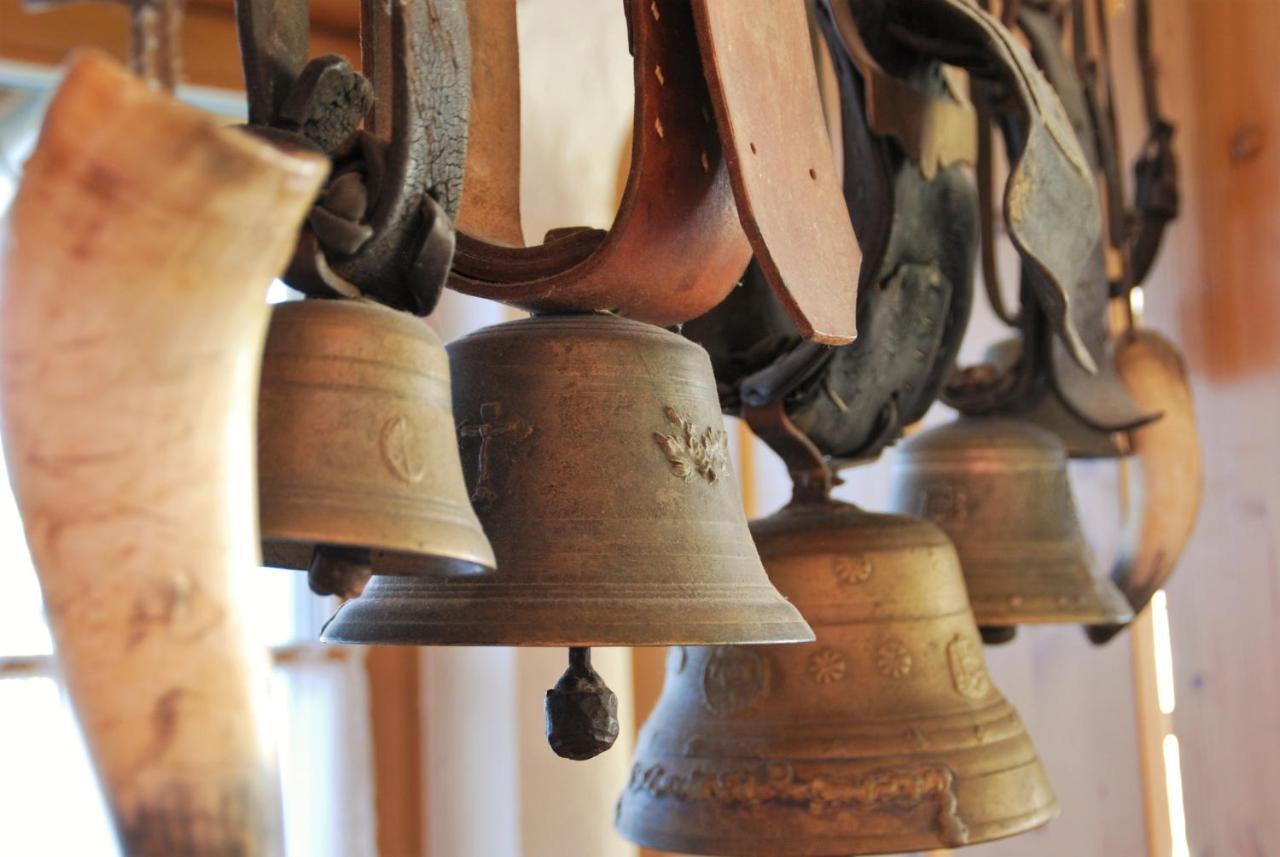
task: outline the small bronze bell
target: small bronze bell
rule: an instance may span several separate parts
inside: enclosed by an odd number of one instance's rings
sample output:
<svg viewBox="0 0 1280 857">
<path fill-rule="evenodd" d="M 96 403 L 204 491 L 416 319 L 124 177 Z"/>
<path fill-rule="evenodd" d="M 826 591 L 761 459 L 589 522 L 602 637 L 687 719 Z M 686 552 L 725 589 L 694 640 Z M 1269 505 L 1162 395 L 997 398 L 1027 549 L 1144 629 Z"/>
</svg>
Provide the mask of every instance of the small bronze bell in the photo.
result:
<svg viewBox="0 0 1280 857">
<path fill-rule="evenodd" d="M 989 643 L 1011 639 L 1013 627 L 1025 623 L 1104 624 L 1126 622 L 1132 611 L 1112 582 L 1097 574 L 1094 560 L 1081 531 L 1067 475 L 1067 457 L 1062 442 L 1052 433 L 1023 421 L 1004 418 L 962 418 L 947 425 L 917 434 L 903 444 L 896 459 L 892 510 L 931 519 L 952 539 L 958 552 L 974 614 Z"/>
<path fill-rule="evenodd" d="M 352 300 L 307 300 L 274 306 L 264 354 L 259 399 L 259 494 L 264 563 L 278 567 L 310 570 L 313 588 L 322 593 L 357 594 L 370 574 L 460 574 L 494 567 L 493 553 L 465 494 L 451 411 L 448 358 L 431 328 L 421 319 L 371 303 Z"/>
<path fill-rule="evenodd" d="M 658 327 L 604 315 L 537 316 L 484 329 L 450 344 L 454 409 L 469 494 L 498 557 L 498 572 L 472 578 L 375 577 L 361 597 L 345 604 L 326 627 L 323 638 L 334 642 L 474 645 L 621 646 L 702 643 L 779 642 L 813 639 L 802 617 L 769 583 L 749 534 L 732 469 L 709 360 L 701 347 Z"/>
<path fill-rule="evenodd" d="M 844 503 L 797 503 L 750 526 L 772 581 L 795 602 L 817 631 L 817 642 L 808 645 L 672 648 L 662 698 L 641 731 L 631 776 L 617 807 L 616 826 L 625 837 L 646 847 L 683 853 L 729 855 L 819 855 L 885 853 L 961 846 L 1025 832 L 1050 820 L 1058 812 L 1054 795 L 1020 718 L 991 683 L 954 550 L 940 529 L 919 519 L 865 513 Z"/>
</svg>

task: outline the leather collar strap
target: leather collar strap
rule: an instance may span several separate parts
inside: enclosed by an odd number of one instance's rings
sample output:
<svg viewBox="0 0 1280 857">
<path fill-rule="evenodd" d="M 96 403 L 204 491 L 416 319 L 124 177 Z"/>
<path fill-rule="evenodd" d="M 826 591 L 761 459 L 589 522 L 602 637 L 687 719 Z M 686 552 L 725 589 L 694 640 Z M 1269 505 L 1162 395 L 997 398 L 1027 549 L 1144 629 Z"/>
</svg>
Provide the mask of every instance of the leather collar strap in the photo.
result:
<svg viewBox="0 0 1280 857">
<path fill-rule="evenodd" d="M 702 59 L 742 221 L 759 265 L 803 338 L 837 346 L 852 341 L 855 330 L 855 300 L 861 257 L 844 200 L 822 112 L 804 3 L 769 0 L 694 0 L 693 7 Z"/>
<path fill-rule="evenodd" d="M 753 248 L 772 259 L 771 283 L 799 329 L 814 340 L 838 344 L 853 340 L 858 254 L 825 138 L 802 4 L 751 2 L 707 3 L 684 0 L 625 0 L 634 62 L 635 112 L 631 166 L 620 207 L 611 230 L 571 229 L 553 231 L 539 247 L 508 246 L 460 231 L 450 288 L 537 311 L 609 311 L 655 324 L 674 325 L 706 312 L 720 302 L 739 279 Z M 512 101 L 509 91 L 474 92 L 477 101 L 491 97 Z M 482 140 L 477 143 L 492 165 L 501 156 Z M 734 212 L 744 211 L 742 227 Z"/>
</svg>

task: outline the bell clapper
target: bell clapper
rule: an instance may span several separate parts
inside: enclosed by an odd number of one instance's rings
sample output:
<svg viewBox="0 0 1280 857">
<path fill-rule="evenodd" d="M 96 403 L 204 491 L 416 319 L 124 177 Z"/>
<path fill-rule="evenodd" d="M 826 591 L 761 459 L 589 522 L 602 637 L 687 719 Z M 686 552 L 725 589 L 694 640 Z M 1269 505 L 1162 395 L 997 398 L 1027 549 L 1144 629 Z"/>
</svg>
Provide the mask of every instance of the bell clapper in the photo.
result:
<svg viewBox="0 0 1280 857">
<path fill-rule="evenodd" d="M 556 754 L 564 758 L 578 761 L 590 759 L 609 749 L 618 738 L 617 697 L 591 666 L 589 647 L 574 647 L 569 649 L 569 665 L 554 687 L 547 691 L 545 702 L 546 730 L 549 744 Z"/>
<path fill-rule="evenodd" d="M 345 598 L 354 598 L 360 595 L 372 574 L 372 560 L 369 548 L 332 545 L 316 545 L 307 571 L 309 587 L 315 594 L 323 596 L 336 595 Z"/>
<path fill-rule="evenodd" d="M 983 643 L 987 645 L 1001 645 L 1011 642 L 1015 637 L 1017 633 L 1017 626 L 980 626 L 979 630 Z"/>
</svg>

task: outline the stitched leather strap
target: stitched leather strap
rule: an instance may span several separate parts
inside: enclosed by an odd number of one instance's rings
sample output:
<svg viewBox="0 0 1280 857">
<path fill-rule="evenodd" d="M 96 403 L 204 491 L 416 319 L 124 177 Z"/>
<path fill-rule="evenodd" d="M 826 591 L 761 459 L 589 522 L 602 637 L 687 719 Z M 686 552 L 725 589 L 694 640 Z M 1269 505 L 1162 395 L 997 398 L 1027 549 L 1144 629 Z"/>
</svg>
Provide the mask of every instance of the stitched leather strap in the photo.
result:
<svg viewBox="0 0 1280 857">
<path fill-rule="evenodd" d="M 608 231 L 579 228 L 552 231 L 541 246 L 522 247 L 464 230 L 460 234 L 450 286 L 456 290 L 537 311 L 607 310 L 655 324 L 674 325 L 706 312 L 720 302 L 740 278 L 752 250 L 738 219 L 739 208 L 758 212 L 743 219 L 754 241 L 782 260 L 770 279 L 800 329 L 823 342 L 851 341 L 858 251 L 847 216 L 834 220 L 825 202 L 834 173 L 829 147 L 822 156 L 822 115 L 809 55 L 803 8 L 799 4 L 717 3 L 696 22 L 689 0 L 625 0 L 634 59 L 635 107 L 631 168 L 616 219 Z M 731 182 L 731 166 L 721 142 L 726 122 L 784 139 L 770 155 L 796 165 L 780 188 L 776 183 L 761 191 L 756 176 Z M 745 24 L 792 41 L 773 44 L 769 53 L 740 52 L 729 58 L 730 46 L 746 51 L 740 37 Z M 767 91 L 797 102 L 785 118 L 775 115 Z M 709 93 L 704 68 L 734 82 L 731 92 L 716 86 Z M 476 99 L 501 98 L 513 113 L 510 83 L 505 92 L 475 92 Z M 760 217 L 761 193 L 773 194 L 774 213 Z M 813 257 L 829 256 L 820 267 L 790 258 L 806 252 Z M 826 270 L 842 260 L 847 266 L 842 277 L 828 278 Z M 479 158 L 490 146 L 475 128 Z M 699 42 L 718 59 L 701 62 Z M 754 90 L 751 101 L 741 104 L 741 86 Z M 807 230 L 802 242 L 794 248 L 795 232 Z M 746 152 L 752 139 L 738 141 Z"/>
<path fill-rule="evenodd" d="M 739 278 L 749 259 L 749 246 L 738 223 L 733 196 L 702 73 L 688 0 L 626 0 L 634 65 L 635 109 L 631 172 L 611 230 L 573 229 L 555 231 L 539 247 L 506 246 L 460 230 L 450 288 L 537 311 L 607 310 L 652 323 L 671 325 L 705 311 L 719 302 Z"/>
</svg>

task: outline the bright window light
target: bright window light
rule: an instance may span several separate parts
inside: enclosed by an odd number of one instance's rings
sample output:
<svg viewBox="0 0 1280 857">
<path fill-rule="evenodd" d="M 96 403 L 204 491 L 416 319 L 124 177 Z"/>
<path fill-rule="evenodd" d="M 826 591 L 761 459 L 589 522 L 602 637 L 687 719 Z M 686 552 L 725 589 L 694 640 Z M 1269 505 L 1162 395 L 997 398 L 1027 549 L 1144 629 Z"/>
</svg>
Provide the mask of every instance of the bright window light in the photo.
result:
<svg viewBox="0 0 1280 857">
<path fill-rule="evenodd" d="M 1179 744 L 1176 735 L 1168 734 L 1163 741 L 1163 752 L 1165 768 L 1166 791 L 1168 804 L 1171 841 L 1171 857 L 1190 857 L 1190 852 L 1186 829 L 1186 822 L 1183 796 Z"/>
</svg>

